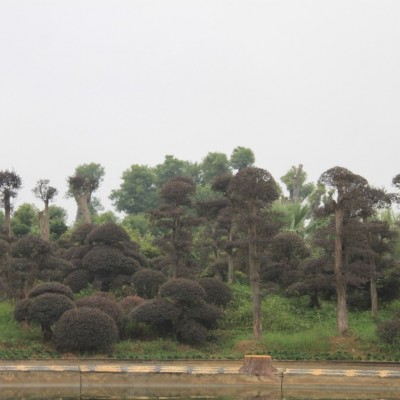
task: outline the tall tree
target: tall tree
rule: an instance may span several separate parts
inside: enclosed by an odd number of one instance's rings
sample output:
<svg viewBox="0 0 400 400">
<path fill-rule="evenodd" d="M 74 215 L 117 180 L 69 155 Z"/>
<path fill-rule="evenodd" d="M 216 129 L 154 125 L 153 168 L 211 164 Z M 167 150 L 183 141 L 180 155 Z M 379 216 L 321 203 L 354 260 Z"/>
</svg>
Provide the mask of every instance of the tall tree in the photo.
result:
<svg viewBox="0 0 400 400">
<path fill-rule="evenodd" d="M 38 230 L 38 210 L 35 205 L 27 203 L 23 203 L 15 210 L 11 219 L 11 230 L 14 236 L 19 237 L 31 234 L 37 234 Z"/>
<path fill-rule="evenodd" d="M 241 146 L 237 146 L 233 151 L 230 158 L 230 164 L 232 168 L 239 171 L 245 168 L 253 166 L 253 165 L 255 161 L 255 157 L 253 152 L 250 148 L 246 148 Z"/>
<path fill-rule="evenodd" d="M 117 210 L 131 214 L 137 214 L 158 207 L 158 198 L 159 190 L 157 186 L 157 176 L 154 169 L 144 165 L 132 165 L 129 169 L 123 172 L 122 177 L 122 183 L 119 189 L 112 191 L 110 198 Z"/>
<path fill-rule="evenodd" d="M 202 161 L 201 165 L 202 173 L 202 184 L 211 184 L 214 179 L 218 176 L 224 175 L 231 172 L 230 167 L 229 161 L 227 157 L 224 153 L 216 152 L 209 152 L 206 156 Z"/>
<path fill-rule="evenodd" d="M 263 169 L 252 167 L 248 167 L 238 172 L 232 179 L 229 186 L 229 191 L 233 204 L 239 215 L 241 224 L 246 227 L 249 258 L 249 271 L 253 305 L 253 334 L 256 339 L 260 339 L 262 330 L 261 319 L 260 282 L 260 254 L 261 250 L 259 246 L 260 237 L 259 232 L 264 226 L 265 220 L 263 213 L 279 196 L 278 186 L 270 173 Z"/>
<path fill-rule="evenodd" d="M 91 211 L 92 195 L 99 187 L 103 179 L 105 173 L 104 168 L 99 164 L 92 163 L 88 164 L 83 164 L 78 166 L 75 170 L 75 174 L 67 179 L 69 187 L 68 194 L 73 197 L 77 203 L 77 209 L 76 222 L 81 221 L 85 223 L 91 223 Z"/>
<path fill-rule="evenodd" d="M 333 200 L 324 207 L 327 214 L 333 214 L 335 219 L 335 258 L 334 269 L 336 285 L 337 303 L 337 325 L 339 335 L 346 335 L 348 331 L 347 302 L 347 285 L 346 276 L 344 272 L 344 257 L 346 253 L 344 246 L 344 224 L 345 216 L 354 211 L 359 209 L 365 189 L 368 185 L 366 179 L 353 173 L 345 168 L 336 166 L 326 171 L 320 176 L 319 181 L 328 187 L 334 189 L 336 193 L 336 200 Z"/>
<path fill-rule="evenodd" d="M 155 167 L 156 181 L 158 187 L 160 188 L 163 184 L 172 179 L 178 177 L 185 177 L 192 178 L 196 184 L 199 180 L 200 171 L 199 170 L 199 166 L 195 163 L 178 159 L 172 155 L 166 155 L 163 163 L 159 164 Z"/>
<path fill-rule="evenodd" d="M 303 169 L 303 165 L 299 164 L 298 166 L 292 166 L 290 170 L 286 174 L 281 177 L 281 181 L 285 184 L 287 189 L 289 193 L 289 200 L 292 202 L 300 202 L 304 200 L 308 195 L 312 193 L 315 188 L 315 185 L 311 183 L 306 183 L 307 177 L 307 173 Z"/>
<path fill-rule="evenodd" d="M 192 203 L 192 197 L 196 190 L 196 187 L 192 179 L 185 177 L 177 177 L 170 180 L 163 185 L 160 192 L 161 204 L 157 209 L 150 211 L 151 220 L 155 226 L 163 230 L 164 234 L 158 243 L 167 256 L 166 262 L 168 266 L 170 278 L 176 278 L 181 271 L 189 266 L 189 261 L 192 242 L 192 228 L 196 223 L 196 219 L 191 215 Z"/>
<path fill-rule="evenodd" d="M 20 177 L 13 171 L 4 170 L 6 171 L 0 171 L 0 201 L 4 208 L 4 231 L 5 235 L 10 236 L 11 232 L 11 216 L 12 206 L 11 199 L 16 197 L 18 191 L 22 185 L 22 181 Z"/>
<path fill-rule="evenodd" d="M 36 186 L 32 190 L 35 196 L 40 199 L 44 202 L 44 210 L 39 212 L 38 214 L 41 237 L 44 241 L 49 241 L 50 237 L 50 222 L 49 203 L 57 196 L 58 192 L 56 188 L 49 185 L 50 181 L 47 179 L 42 179 L 37 182 Z"/>
</svg>

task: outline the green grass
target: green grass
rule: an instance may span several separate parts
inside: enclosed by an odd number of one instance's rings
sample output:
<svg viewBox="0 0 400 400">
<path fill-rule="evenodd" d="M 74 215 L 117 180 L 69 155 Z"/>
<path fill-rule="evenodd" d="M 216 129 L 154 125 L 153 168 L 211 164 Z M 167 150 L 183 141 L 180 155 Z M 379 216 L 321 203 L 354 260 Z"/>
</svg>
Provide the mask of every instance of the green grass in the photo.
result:
<svg viewBox="0 0 400 400">
<path fill-rule="evenodd" d="M 310 309 L 306 297 L 288 299 L 277 295 L 265 296 L 262 302 L 263 332 L 262 340 L 256 341 L 252 339 L 252 318 L 251 293 L 247 285 L 234 284 L 233 289 L 233 306 L 229 307 L 226 313 L 226 318 L 221 324 L 220 329 L 212 333 L 213 338 L 205 346 L 195 347 L 181 344 L 172 339 L 140 340 L 121 340 L 108 354 L 82 354 L 81 357 L 110 357 L 118 359 L 152 359 L 163 360 L 186 359 L 241 359 L 246 354 L 271 354 L 275 359 L 308 360 L 400 360 L 400 351 L 379 342 L 376 332 L 376 323 L 372 321 L 369 312 L 349 312 L 350 336 L 342 338 L 336 337 L 336 318 L 335 303 L 324 302 L 320 310 Z M 51 344 L 42 342 L 40 329 L 36 326 L 22 327 L 13 318 L 13 304 L 3 301 L 0 305 L 0 359 L 52 358 L 64 357 L 56 351 Z M 380 319 L 390 318 L 400 307 L 400 301 L 395 301 L 381 310 Z"/>
</svg>

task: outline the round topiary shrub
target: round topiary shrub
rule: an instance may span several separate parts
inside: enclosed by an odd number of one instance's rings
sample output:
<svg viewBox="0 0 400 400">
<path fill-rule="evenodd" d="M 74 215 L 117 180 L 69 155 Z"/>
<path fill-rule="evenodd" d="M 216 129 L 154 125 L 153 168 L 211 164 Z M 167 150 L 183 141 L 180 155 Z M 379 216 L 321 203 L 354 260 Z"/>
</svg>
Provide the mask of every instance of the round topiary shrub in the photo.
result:
<svg viewBox="0 0 400 400">
<path fill-rule="evenodd" d="M 167 281 L 167 277 L 160 271 L 149 269 L 144 269 L 139 271 L 138 271 L 132 276 L 132 280 L 138 296 L 148 299 L 151 299 L 157 296 L 160 286 Z"/>
<path fill-rule="evenodd" d="M 70 238 L 71 242 L 74 243 L 81 245 L 85 244 L 86 238 L 89 233 L 95 228 L 95 224 L 85 223 L 76 227 L 72 232 Z"/>
<path fill-rule="evenodd" d="M 63 295 L 71 299 L 72 300 L 74 299 L 74 295 L 71 289 L 67 286 L 58 282 L 46 282 L 41 284 L 40 284 L 31 289 L 28 293 L 28 298 L 33 298 L 41 295 L 45 293 L 54 293 Z"/>
<path fill-rule="evenodd" d="M 377 331 L 378 336 L 383 342 L 391 345 L 398 344 L 400 345 L 400 318 L 394 318 L 394 319 L 381 322 L 378 326 Z"/>
<path fill-rule="evenodd" d="M 125 315 L 127 315 L 137 307 L 142 304 L 146 302 L 147 301 L 143 298 L 136 295 L 130 295 L 132 296 L 128 296 L 121 300 L 119 304 L 120 304 L 124 311 Z"/>
<path fill-rule="evenodd" d="M 99 295 L 93 295 L 91 296 L 83 297 L 75 302 L 78 307 L 90 307 L 98 309 L 104 312 L 110 316 L 114 320 L 116 324 L 119 328 L 123 325 L 124 319 L 124 313 L 122 308 L 120 304 L 119 304 L 114 300 L 108 297 L 104 297 Z"/>
<path fill-rule="evenodd" d="M 207 330 L 204 326 L 197 322 L 193 320 L 189 319 L 185 319 L 178 322 L 176 329 L 176 332 L 178 341 L 185 344 L 194 345 L 200 345 L 204 343 L 207 339 Z"/>
<path fill-rule="evenodd" d="M 93 275 L 90 271 L 82 269 L 77 269 L 75 270 L 70 272 L 66 277 L 63 282 L 66 285 L 73 291 L 71 292 L 77 293 L 88 286 L 93 280 Z"/>
<path fill-rule="evenodd" d="M 34 236 L 24 236 L 12 245 L 12 253 L 14 257 L 31 259 L 35 260 L 51 253 L 51 248 L 50 244 L 46 241 L 38 237 Z"/>
<path fill-rule="evenodd" d="M 99 245 L 94 247 L 87 253 L 83 259 L 83 267 L 88 270 L 96 274 L 111 274 L 116 275 L 119 271 L 123 257 L 124 257 L 121 251 L 115 248 L 108 246 L 103 245 Z"/>
<path fill-rule="evenodd" d="M 71 352 L 98 351 L 108 350 L 118 339 L 118 329 L 113 319 L 107 314 L 99 309 L 88 307 L 81 307 L 69 310 L 64 313 L 55 325 L 53 339 L 55 347 L 58 351 Z"/>
<path fill-rule="evenodd" d="M 205 299 L 206 293 L 202 286 L 197 282 L 189 279 L 183 278 L 178 278 L 169 280 L 160 287 L 159 292 L 161 298 L 167 298 L 179 304 L 191 304 L 200 302 Z"/>
<path fill-rule="evenodd" d="M 89 244 L 101 244 L 112 245 L 131 240 L 128 234 L 121 226 L 114 223 L 107 223 L 96 227 L 87 235 L 86 240 Z"/>
<path fill-rule="evenodd" d="M 175 322 L 180 317 L 182 310 L 169 301 L 158 299 L 153 299 L 142 304 L 137 307 L 129 314 L 128 318 L 132 321 L 149 325 L 157 329 L 160 333 L 165 334 L 171 333 L 173 330 Z"/>
<path fill-rule="evenodd" d="M 232 301 L 232 291 L 230 287 L 224 283 L 214 278 L 203 278 L 198 281 L 201 286 L 202 286 L 206 293 L 206 299 L 205 297 L 206 302 L 214 304 L 225 307 Z"/>
<path fill-rule="evenodd" d="M 185 316 L 190 319 L 194 320 L 200 323 L 208 329 L 216 329 L 218 325 L 218 320 L 223 319 L 225 315 L 223 311 L 217 306 L 213 304 L 208 304 L 203 302 L 193 305 L 186 311 Z"/>
<path fill-rule="evenodd" d="M 64 295 L 56 293 L 44 293 L 32 299 L 29 307 L 28 308 L 28 320 L 40 324 L 42 329 L 43 336 L 45 340 L 49 340 L 51 338 L 52 334 L 51 326 L 59 319 L 64 312 L 72 308 L 75 308 L 75 304 L 71 299 Z"/>
<path fill-rule="evenodd" d="M 16 302 L 14 309 L 14 319 L 18 322 L 28 322 L 29 316 L 29 312 L 31 304 L 31 300 L 29 299 L 23 299 Z"/>
</svg>

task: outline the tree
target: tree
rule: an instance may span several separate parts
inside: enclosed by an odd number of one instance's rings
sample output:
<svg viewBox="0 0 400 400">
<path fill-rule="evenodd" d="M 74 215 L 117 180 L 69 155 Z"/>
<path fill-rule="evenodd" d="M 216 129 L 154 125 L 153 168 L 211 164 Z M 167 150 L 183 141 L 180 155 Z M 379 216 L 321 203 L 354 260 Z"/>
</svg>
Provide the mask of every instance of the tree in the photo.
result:
<svg viewBox="0 0 400 400">
<path fill-rule="evenodd" d="M 216 152 L 209 152 L 203 160 L 201 164 L 202 174 L 202 183 L 205 184 L 210 183 L 218 176 L 224 175 L 231 172 L 229 162 L 227 157 L 224 153 Z"/>
<path fill-rule="evenodd" d="M 68 230 L 67 221 L 67 212 L 64 208 L 50 204 L 49 209 L 49 216 L 50 236 L 52 240 L 56 240 L 60 238 L 60 236 Z"/>
<path fill-rule="evenodd" d="M 326 171 L 320 176 L 319 181 L 325 185 L 335 190 L 336 194 L 336 200 L 333 200 L 325 206 L 325 210 L 326 214 L 333 214 L 335 219 L 335 258 L 334 269 L 336 285 L 337 301 L 337 325 L 339 335 L 344 335 L 348 333 L 347 301 L 346 297 L 347 287 L 346 277 L 343 266 L 345 253 L 344 242 L 344 222 L 346 215 L 359 209 L 365 189 L 368 185 L 366 179 L 353 173 L 346 168 L 336 166 Z"/>
<path fill-rule="evenodd" d="M 153 168 L 141 165 L 132 165 L 129 169 L 123 172 L 122 177 L 123 181 L 119 189 L 112 191 L 110 198 L 118 211 L 130 214 L 137 214 L 158 207 L 158 197 L 157 176 Z"/>
<path fill-rule="evenodd" d="M 41 236 L 43 240 L 49 241 L 50 237 L 50 222 L 49 203 L 55 198 L 58 193 L 57 189 L 49 185 L 50 180 L 46 179 L 40 179 L 37 183 L 34 189 L 32 190 L 35 196 L 40 199 L 44 202 L 44 210 L 38 213 Z"/>
<path fill-rule="evenodd" d="M 307 173 L 303 169 L 303 165 L 299 164 L 298 166 L 292 166 L 290 170 L 283 176 L 281 177 L 281 181 L 285 184 L 287 189 L 289 193 L 289 200 L 292 202 L 301 202 L 309 195 L 314 191 L 315 185 L 311 183 L 305 183 L 307 178 Z"/>
<path fill-rule="evenodd" d="M 151 222 L 165 233 L 159 241 L 160 246 L 167 256 L 167 263 L 169 267 L 169 273 L 170 277 L 176 278 L 181 269 L 186 269 L 189 265 L 190 254 L 192 243 L 192 227 L 196 225 L 197 221 L 191 213 L 192 201 L 192 197 L 196 191 L 196 187 L 192 179 L 184 177 L 176 177 L 165 183 L 160 190 L 161 204 L 158 208 L 150 211 Z"/>
<path fill-rule="evenodd" d="M 23 203 L 16 209 L 11 220 L 11 228 L 12 232 L 15 236 L 20 237 L 31 234 L 36 234 L 38 227 L 38 209 L 32 204 L 27 203 Z"/>
<path fill-rule="evenodd" d="M 0 201 L 4 208 L 4 232 L 6 236 L 10 236 L 11 232 L 11 216 L 12 206 L 11 199 L 16 197 L 18 191 L 22 185 L 22 181 L 20 177 L 13 171 L 3 170 L 5 171 L 0 171 Z"/>
<path fill-rule="evenodd" d="M 172 179 L 178 177 L 183 177 L 192 178 L 194 182 L 198 182 L 200 173 L 199 166 L 195 163 L 191 163 L 188 161 L 180 160 L 171 155 L 166 155 L 163 163 L 159 164 L 155 167 L 156 179 L 157 186 L 161 188 L 163 184 Z"/>
<path fill-rule="evenodd" d="M 266 170 L 254 167 L 248 167 L 238 172 L 232 179 L 229 186 L 229 191 L 231 199 L 240 219 L 240 223 L 247 229 L 247 239 L 249 258 L 249 271 L 253 305 L 253 334 L 256 339 L 260 339 L 262 330 L 261 321 L 260 286 L 260 254 L 261 250 L 259 246 L 260 237 L 259 233 L 265 222 L 262 212 L 272 204 L 279 197 L 279 193 L 277 185 L 271 174 Z"/>
<path fill-rule="evenodd" d="M 251 149 L 240 146 L 237 146 L 233 151 L 230 158 L 230 164 L 232 168 L 239 171 L 245 168 L 253 166 L 253 165 L 255 161 L 255 157 L 253 152 Z"/>
<path fill-rule="evenodd" d="M 77 203 L 77 209 L 76 222 L 81 221 L 85 223 L 91 223 L 91 215 L 92 195 L 99 187 L 105 173 L 103 167 L 99 164 L 92 163 L 88 164 L 82 164 L 75 169 L 75 174 L 67 179 L 69 187 L 68 195 L 74 198 Z"/>
</svg>

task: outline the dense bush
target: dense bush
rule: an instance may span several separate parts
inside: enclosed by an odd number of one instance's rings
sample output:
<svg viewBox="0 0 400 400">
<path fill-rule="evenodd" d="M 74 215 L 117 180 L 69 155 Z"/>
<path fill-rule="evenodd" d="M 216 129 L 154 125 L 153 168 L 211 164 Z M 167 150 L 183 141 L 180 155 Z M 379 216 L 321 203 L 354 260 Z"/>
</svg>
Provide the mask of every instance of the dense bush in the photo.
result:
<svg viewBox="0 0 400 400">
<path fill-rule="evenodd" d="M 86 238 L 89 233 L 95 228 L 95 224 L 85 223 L 76 227 L 72 232 L 70 238 L 71 242 L 77 244 L 81 245 L 85 244 Z"/>
<path fill-rule="evenodd" d="M 201 286 L 202 286 L 206 293 L 206 296 L 205 300 L 209 303 L 215 304 L 221 306 L 227 306 L 232 300 L 232 291 L 229 286 L 219 280 L 212 278 L 203 278 L 198 281 Z"/>
<path fill-rule="evenodd" d="M 28 293 L 28 298 L 33 298 L 41 295 L 45 293 L 54 293 L 63 295 L 71 299 L 72 300 L 74 299 L 74 295 L 71 289 L 67 286 L 58 282 L 46 282 L 41 284 L 40 284 L 31 289 Z"/>
<path fill-rule="evenodd" d="M 118 249 L 103 245 L 99 245 L 94 247 L 87 253 L 83 259 L 83 264 L 84 268 L 94 273 L 99 274 L 109 274 L 116 271 L 119 271 L 119 269 L 123 255 Z"/>
<path fill-rule="evenodd" d="M 223 311 L 218 307 L 212 304 L 207 303 L 203 302 L 192 306 L 185 312 L 185 317 L 189 318 L 196 321 L 200 323 L 208 329 L 216 329 L 217 327 L 218 320 L 222 319 L 225 315 Z"/>
<path fill-rule="evenodd" d="M 51 253 L 51 247 L 49 243 L 38 237 L 34 236 L 25 236 L 13 244 L 12 249 L 12 256 L 20 258 L 25 258 L 33 260 L 42 259 L 40 258 Z"/>
<path fill-rule="evenodd" d="M 179 278 L 175 279 L 172 279 L 168 281 L 161 286 L 159 291 L 160 297 L 164 298 L 168 298 L 175 302 L 179 304 L 195 304 L 204 300 L 206 296 L 206 293 L 202 286 L 197 282 L 189 279 L 183 278 Z"/>
<path fill-rule="evenodd" d="M 31 305 L 31 300 L 29 299 L 22 299 L 18 301 L 17 301 L 14 308 L 14 319 L 19 322 L 28 322 L 29 314 L 29 309 Z"/>
<path fill-rule="evenodd" d="M 377 332 L 379 338 L 385 343 L 393 345 L 396 344 L 400 345 L 400 316 L 391 320 L 387 320 L 382 322 L 378 325 Z"/>
<path fill-rule="evenodd" d="M 160 286 L 167 281 L 167 277 L 161 272 L 156 270 L 148 269 L 145 269 L 138 271 L 132 276 L 132 280 L 138 296 L 148 299 L 151 299 L 157 296 Z"/>
<path fill-rule="evenodd" d="M 119 304 L 120 304 L 124 311 L 125 315 L 127 315 L 137 307 L 142 304 L 146 302 L 146 300 L 136 295 L 132 295 L 126 297 L 121 300 Z"/>
<path fill-rule="evenodd" d="M 78 307 L 89 307 L 98 309 L 104 312 L 110 316 L 116 323 L 117 327 L 122 327 L 124 320 L 124 312 L 120 304 L 119 304 L 114 300 L 108 297 L 104 297 L 99 295 L 93 295 L 91 296 L 83 297 L 75 302 Z"/>
<path fill-rule="evenodd" d="M 82 269 L 77 269 L 72 271 L 66 276 L 66 277 L 63 282 L 65 285 L 69 286 L 74 293 L 77 293 L 88 286 L 93 280 L 93 275 L 90 271 Z"/>
<path fill-rule="evenodd" d="M 64 295 L 55 293 L 44 293 L 32 299 L 28 309 L 28 321 L 35 322 L 41 325 L 43 336 L 46 340 L 50 339 L 52 335 L 51 327 L 61 316 L 64 312 L 72 308 L 75 308 L 75 303 L 69 298 Z"/>
<path fill-rule="evenodd" d="M 86 241 L 91 244 L 97 244 L 101 243 L 104 244 L 111 245 L 130 240 L 130 238 L 128 234 L 123 228 L 118 225 L 114 223 L 107 223 L 96 227 L 92 230 L 90 232 L 86 237 Z"/>
<path fill-rule="evenodd" d="M 191 345 L 198 345 L 202 344 L 206 341 L 207 337 L 207 329 L 201 324 L 193 320 L 185 319 L 178 322 L 176 329 L 177 337 L 180 342 Z"/>
<path fill-rule="evenodd" d="M 172 332 L 174 327 L 175 321 L 177 321 L 181 314 L 181 309 L 174 304 L 165 300 L 157 299 L 155 300 L 151 300 L 144 303 L 135 308 L 129 315 L 129 319 L 135 322 L 144 323 L 157 329 L 160 333 L 165 334 Z"/>
<path fill-rule="evenodd" d="M 55 346 L 58 351 L 80 352 L 89 351 L 101 351 L 108 350 L 118 339 L 118 329 L 113 318 L 101 310 L 90 307 L 80 307 L 68 311 L 64 313 L 55 325 L 53 339 Z"/>
</svg>

